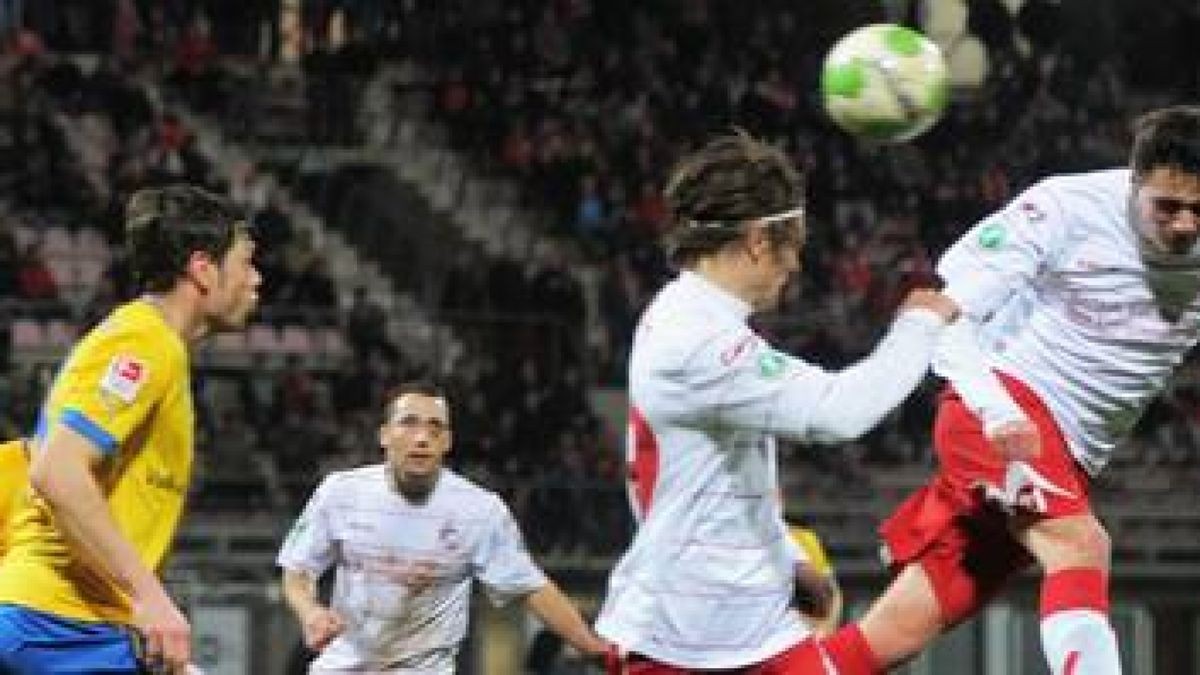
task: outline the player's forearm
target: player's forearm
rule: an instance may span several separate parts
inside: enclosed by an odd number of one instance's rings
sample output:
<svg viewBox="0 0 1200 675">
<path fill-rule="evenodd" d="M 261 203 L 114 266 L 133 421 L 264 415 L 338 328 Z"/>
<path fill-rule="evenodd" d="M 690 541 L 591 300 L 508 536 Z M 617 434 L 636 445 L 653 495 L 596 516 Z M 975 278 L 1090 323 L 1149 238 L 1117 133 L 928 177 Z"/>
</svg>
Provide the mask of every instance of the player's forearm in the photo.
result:
<svg viewBox="0 0 1200 675">
<path fill-rule="evenodd" d="M 933 364 L 935 373 L 951 382 L 967 407 L 981 420 L 986 430 L 990 431 L 1006 423 L 1024 421 L 1027 417 L 1013 400 L 988 364 L 988 360 L 978 343 L 977 330 L 972 320 L 964 316 L 948 327 L 941 337 Z"/>
<path fill-rule="evenodd" d="M 937 337 L 946 324 L 931 311 L 913 310 L 900 315 L 888 334 L 871 355 L 854 365 L 834 375 L 809 421 L 812 437 L 823 442 L 836 442 L 856 438 L 872 428 L 907 397 L 922 379 L 930 363 Z"/>
<path fill-rule="evenodd" d="M 316 577 L 306 571 L 288 569 L 284 571 L 282 584 L 284 597 L 289 607 L 297 618 L 302 622 L 307 615 L 321 606 L 317 598 Z"/>
<path fill-rule="evenodd" d="M 609 644 L 598 636 L 585 621 L 578 610 L 553 582 L 548 582 L 542 588 L 526 596 L 525 601 L 527 608 L 555 633 L 582 653 L 593 656 L 604 654 Z"/>
<path fill-rule="evenodd" d="M 165 593 L 160 581 L 142 560 L 133 546 L 117 527 L 99 486 L 86 463 L 76 458 L 71 451 L 59 452 L 52 444 L 57 438 L 52 438 L 47 448 L 31 465 L 30 484 L 47 505 L 68 542 L 86 564 L 99 567 L 99 571 L 114 579 L 121 588 L 137 599 Z"/>
</svg>

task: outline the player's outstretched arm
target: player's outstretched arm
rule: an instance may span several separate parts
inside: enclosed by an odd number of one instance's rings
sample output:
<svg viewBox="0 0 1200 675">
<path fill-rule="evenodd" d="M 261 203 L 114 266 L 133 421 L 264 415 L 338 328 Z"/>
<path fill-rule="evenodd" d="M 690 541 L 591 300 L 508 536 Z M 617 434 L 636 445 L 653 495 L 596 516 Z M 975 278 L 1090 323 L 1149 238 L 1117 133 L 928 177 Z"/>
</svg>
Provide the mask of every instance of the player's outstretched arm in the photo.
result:
<svg viewBox="0 0 1200 675">
<path fill-rule="evenodd" d="M 345 630 L 345 621 L 338 613 L 320 603 L 317 597 L 316 576 L 308 572 L 288 569 L 283 572 L 283 590 L 285 599 L 301 626 L 305 645 L 312 650 L 320 651 Z"/>
<path fill-rule="evenodd" d="M 613 646 L 594 632 L 574 605 L 553 582 L 549 581 L 541 588 L 525 596 L 524 601 L 526 608 L 536 616 L 550 629 L 584 655 L 593 659 L 604 659 L 613 652 Z"/>
<path fill-rule="evenodd" d="M 857 438 L 872 428 L 907 397 L 922 379 L 931 360 L 938 335 L 947 324 L 957 318 L 958 306 L 947 297 L 930 289 L 913 290 L 901 306 L 899 315 L 888 334 L 870 355 L 849 368 L 827 376 L 824 389 L 810 419 L 811 436 L 818 441 L 837 442 Z"/>
<path fill-rule="evenodd" d="M 133 546 L 118 529 L 93 473 L 93 467 L 102 460 L 102 455 L 90 441 L 66 425 L 54 425 L 41 449 L 32 454 L 30 470 L 30 484 L 52 512 L 57 524 L 81 561 L 115 580 L 132 598 L 137 627 L 145 641 L 146 658 L 152 663 L 166 667 L 170 672 L 183 671 L 190 657 L 190 626 L 155 575 L 143 562 Z"/>
</svg>

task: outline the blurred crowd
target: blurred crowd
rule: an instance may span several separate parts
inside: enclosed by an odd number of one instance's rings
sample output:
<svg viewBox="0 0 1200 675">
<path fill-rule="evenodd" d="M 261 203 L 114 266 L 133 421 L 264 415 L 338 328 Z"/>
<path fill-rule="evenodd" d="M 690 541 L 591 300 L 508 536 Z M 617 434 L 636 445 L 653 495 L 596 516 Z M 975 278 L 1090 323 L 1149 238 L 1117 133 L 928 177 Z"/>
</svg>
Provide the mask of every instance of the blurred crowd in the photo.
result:
<svg viewBox="0 0 1200 675">
<path fill-rule="evenodd" d="M 322 253 L 294 224 L 278 181 L 286 179 L 336 227 L 362 230 L 363 254 L 394 258 L 398 283 L 463 340 L 465 356 L 447 377 L 455 412 L 455 466 L 505 493 L 538 551 L 589 554 L 618 550 L 626 530 L 619 431 L 605 427 L 587 393 L 595 385 L 620 386 L 635 318 L 670 272 L 656 244 L 671 218 L 659 191 L 673 158 L 708 135 L 736 124 L 780 144 L 808 174 L 810 240 L 801 281 L 789 289 L 783 310 L 760 321 L 779 346 L 835 368 L 854 360 L 875 342 L 906 289 L 930 281 L 936 255 L 966 228 L 1044 174 L 1121 164 L 1132 114 L 1195 90 L 1196 69 L 1156 69 L 1128 56 L 1153 43 L 1154 63 L 1198 63 L 1186 26 L 1198 25 L 1194 10 L 1179 8 L 1175 23 L 1136 22 L 1116 32 L 1123 5 L 1115 0 L 1089 14 L 1091 41 L 1070 29 L 1074 4 L 1029 0 L 1014 14 L 996 0 L 971 1 L 969 27 L 987 46 L 989 71 L 981 88 L 960 93 L 939 126 L 916 142 L 898 146 L 865 146 L 831 128 L 820 111 L 818 76 L 822 52 L 846 30 L 869 21 L 918 19 L 907 2 L 672 0 L 426 0 L 299 3 L 304 49 L 284 77 L 271 68 L 282 44 L 279 2 L 0 2 L 0 32 L 7 42 L 0 69 L 0 312 L 84 328 L 132 288 L 119 251 L 120 204 L 139 185 L 185 180 L 223 191 L 244 207 L 259 229 L 266 323 L 331 327 L 345 338 L 345 357 L 319 368 L 295 353 L 248 368 L 201 368 L 196 378 L 203 444 L 198 506 L 215 510 L 292 509 L 323 471 L 376 459 L 375 429 L 389 387 L 430 368 L 381 330 L 388 318 L 363 290 L 336 282 Z M 197 148 L 195 135 L 173 105 L 218 119 L 229 136 L 261 142 L 354 145 L 364 141 L 354 111 L 380 59 L 410 59 L 433 77 L 424 85 L 455 149 L 486 174 L 517 182 L 520 205 L 546 213 L 529 256 L 503 255 L 452 237 L 393 181 L 332 172 L 302 181 L 276 166 L 246 161 L 223 173 Z M 799 453 L 833 480 L 869 486 L 875 467 L 926 463 L 933 383 L 879 429 L 841 453 Z M 1170 481 L 1200 482 L 1200 397 L 1189 373 L 1151 410 L 1138 435 L 1139 465 L 1178 467 Z M 18 364 L 0 347 L 0 428 L 6 437 L 26 430 L 53 370 L 48 364 Z M 48 231 L 96 232 L 108 253 L 96 284 L 57 278 Z M 53 55 L 65 51 L 92 52 L 91 68 Z M 594 274 L 594 313 L 588 310 L 583 274 Z"/>
</svg>

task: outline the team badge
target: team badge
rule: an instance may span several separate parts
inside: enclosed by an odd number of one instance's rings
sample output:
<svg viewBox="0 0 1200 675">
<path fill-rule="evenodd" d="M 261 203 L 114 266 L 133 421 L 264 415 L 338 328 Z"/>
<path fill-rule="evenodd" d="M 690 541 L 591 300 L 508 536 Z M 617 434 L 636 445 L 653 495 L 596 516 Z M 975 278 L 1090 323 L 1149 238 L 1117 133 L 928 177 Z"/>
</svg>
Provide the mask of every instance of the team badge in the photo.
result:
<svg viewBox="0 0 1200 675">
<path fill-rule="evenodd" d="M 130 356 L 117 356 L 110 363 L 100 383 L 101 390 L 127 404 L 132 403 L 136 398 L 139 391 L 148 379 L 149 373 L 148 368 L 145 362 Z"/>
</svg>

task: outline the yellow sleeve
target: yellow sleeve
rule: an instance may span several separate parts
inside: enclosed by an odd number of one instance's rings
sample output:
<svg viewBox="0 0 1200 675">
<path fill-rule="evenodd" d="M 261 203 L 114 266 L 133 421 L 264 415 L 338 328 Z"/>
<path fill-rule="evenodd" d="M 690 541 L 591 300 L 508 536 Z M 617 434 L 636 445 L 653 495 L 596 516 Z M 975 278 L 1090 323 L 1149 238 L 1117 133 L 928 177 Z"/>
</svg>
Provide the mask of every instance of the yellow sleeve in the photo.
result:
<svg viewBox="0 0 1200 675">
<path fill-rule="evenodd" d="M 150 416 L 167 391 L 173 379 L 180 376 L 178 359 L 173 358 L 160 337 L 150 330 L 114 333 L 95 332 L 79 343 L 56 380 L 46 412 L 48 425 L 65 424 L 88 439 L 106 455 L 113 455 Z"/>
<path fill-rule="evenodd" d="M 28 464 L 23 440 L 0 443 L 0 557 L 2 557 L 7 545 L 8 524 L 20 494 L 27 484 L 28 472 Z"/>
<path fill-rule="evenodd" d="M 813 530 L 803 527 L 791 527 L 790 533 L 795 542 L 802 548 L 806 555 L 809 563 L 815 571 L 827 575 L 833 575 L 833 568 L 819 538 Z"/>
</svg>

